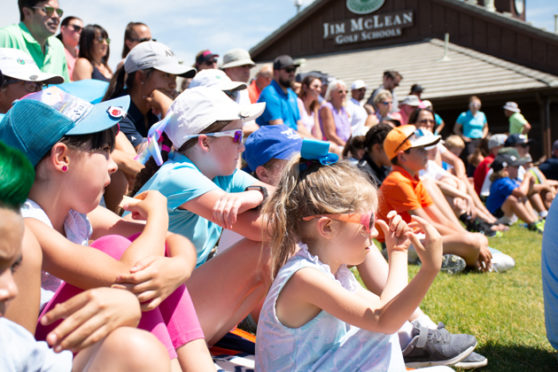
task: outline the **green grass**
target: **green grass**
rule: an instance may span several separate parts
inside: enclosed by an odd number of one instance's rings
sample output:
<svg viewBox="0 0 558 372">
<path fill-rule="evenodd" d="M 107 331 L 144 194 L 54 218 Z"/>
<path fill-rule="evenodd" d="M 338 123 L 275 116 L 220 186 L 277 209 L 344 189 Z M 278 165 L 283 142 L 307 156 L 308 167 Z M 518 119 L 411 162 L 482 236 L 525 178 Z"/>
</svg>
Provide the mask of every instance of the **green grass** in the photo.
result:
<svg viewBox="0 0 558 372">
<path fill-rule="evenodd" d="M 436 322 L 444 322 L 449 331 L 455 333 L 467 333 L 475 335 L 479 341 L 476 351 L 488 357 L 488 366 L 481 370 L 486 371 L 558 371 L 558 364 L 556 354 L 546 338 L 544 319 L 540 264 L 542 235 L 514 225 L 503 237 L 490 239 L 490 246 L 510 255 L 516 260 L 516 267 L 508 272 L 483 274 L 472 272 L 454 275 L 440 273 L 420 306 Z M 418 270 L 418 266 L 410 266 L 411 278 Z"/>
</svg>

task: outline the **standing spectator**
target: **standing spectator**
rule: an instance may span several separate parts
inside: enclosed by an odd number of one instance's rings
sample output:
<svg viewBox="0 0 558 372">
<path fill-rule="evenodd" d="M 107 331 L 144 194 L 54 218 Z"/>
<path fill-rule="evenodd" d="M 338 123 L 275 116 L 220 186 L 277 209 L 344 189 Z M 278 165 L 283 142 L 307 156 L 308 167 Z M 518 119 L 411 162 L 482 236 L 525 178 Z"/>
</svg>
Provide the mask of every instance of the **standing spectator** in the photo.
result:
<svg viewBox="0 0 558 372">
<path fill-rule="evenodd" d="M 558 180 L 558 139 L 553 144 L 552 149 L 552 153 L 551 158 L 547 159 L 546 161 L 539 165 L 539 168 L 548 179 Z"/>
<path fill-rule="evenodd" d="M 41 72 L 31 57 L 31 56 L 21 50 L 9 48 L 0 48 L 0 70 L 3 76 L 0 85 L 0 113 L 6 113 L 11 107 L 13 102 L 30 93 L 36 92 L 42 89 L 43 85 L 48 84 L 61 84 L 64 80 L 62 76 Z"/>
<path fill-rule="evenodd" d="M 213 53 L 209 50 L 201 50 L 196 56 L 194 66 L 198 72 L 204 69 L 208 69 L 217 68 L 218 64 L 218 59 L 219 55 Z"/>
<path fill-rule="evenodd" d="M 340 147 L 344 147 L 346 142 L 351 136 L 351 127 L 349 114 L 345 108 L 348 91 L 344 82 L 340 80 L 331 82 L 325 96 L 326 102 L 321 107 L 319 112 L 322 131 L 325 139 Z"/>
<path fill-rule="evenodd" d="M 497 155 L 499 150 L 503 147 L 507 137 L 505 134 L 494 134 L 489 138 L 488 143 L 488 148 L 490 152 L 476 168 L 474 172 L 474 187 L 476 192 L 480 197 L 483 184 L 490 168 L 491 163 L 492 163 Z"/>
<path fill-rule="evenodd" d="M 110 39 L 105 29 L 97 24 L 93 25 L 87 25 L 82 31 L 79 43 L 79 58 L 76 62 L 72 77 L 73 81 L 88 79 L 95 79 L 110 82 L 112 75 L 112 71 L 108 64 L 110 52 Z"/>
<path fill-rule="evenodd" d="M 410 89 L 409 95 L 413 95 L 417 96 L 421 101 L 421 95 L 424 90 L 424 89 L 421 85 L 417 84 L 413 84 Z"/>
<path fill-rule="evenodd" d="M 0 47 L 16 48 L 24 51 L 31 56 L 41 71 L 63 76 L 65 81 L 69 81 L 68 70 L 63 43 L 54 36 L 60 22 L 60 18 L 63 14 L 63 10 L 58 7 L 58 0 L 52 0 L 44 1 L 38 0 L 18 0 L 18 4 L 20 16 L 20 23 L 11 25 L 0 29 Z"/>
<path fill-rule="evenodd" d="M 248 91 L 251 103 L 256 103 L 258 100 L 262 90 L 266 87 L 271 83 L 273 76 L 273 72 L 271 64 L 266 64 L 261 67 L 257 73 L 255 78 L 248 87 Z"/>
<path fill-rule="evenodd" d="M 131 50 L 138 44 L 145 41 L 149 41 L 153 40 L 149 27 L 145 24 L 141 22 L 129 22 L 126 27 L 124 37 L 123 48 L 121 56 L 122 56 L 122 60 L 117 64 L 117 69 L 121 67 L 124 63 L 124 60 Z"/>
<path fill-rule="evenodd" d="M 262 92 L 257 102 L 265 102 L 266 105 L 264 113 L 255 120 L 258 125 L 265 125 L 284 124 L 307 138 L 310 134 L 303 125 L 300 119 L 300 113 L 298 107 L 296 93 L 290 88 L 294 79 L 296 70 L 299 64 L 295 63 L 291 57 L 287 55 L 281 55 L 274 60 L 273 65 L 273 80 Z"/>
<path fill-rule="evenodd" d="M 397 112 L 399 109 L 399 105 L 397 97 L 394 90 L 398 87 L 400 83 L 403 78 L 399 72 L 392 70 L 386 70 L 383 74 L 383 81 L 381 85 L 372 92 L 371 96 L 367 99 L 367 104 L 373 106 L 374 99 L 377 94 L 382 90 L 387 90 L 391 93 L 393 102 L 391 112 Z M 373 108 L 377 110 L 377 106 Z"/>
<path fill-rule="evenodd" d="M 378 123 L 378 121 L 375 115 L 368 115 L 361 102 L 365 96 L 367 88 L 363 80 L 356 80 L 351 85 L 351 97 L 347 103 L 347 109 L 349 113 L 352 131 L 352 135 L 356 136 L 360 135 L 364 136 L 370 127 Z"/>
<path fill-rule="evenodd" d="M 435 123 L 434 134 L 439 135 L 437 134 L 441 134 L 442 131 L 445 126 L 445 123 L 443 119 L 436 112 L 435 115 Z M 429 100 L 422 100 L 422 106 L 431 110 L 434 112 L 433 105 L 431 101 Z"/>
<path fill-rule="evenodd" d="M 70 78 L 72 77 L 74 68 L 79 52 L 78 44 L 80 39 L 81 32 L 84 26 L 83 22 L 80 18 L 73 16 L 68 16 L 61 21 L 60 32 L 57 37 L 64 45 L 64 49 L 66 57 L 66 61 L 68 66 L 68 71 Z"/>
<path fill-rule="evenodd" d="M 420 106 L 420 101 L 417 96 L 413 95 L 409 95 L 402 101 L 399 107 L 399 113 L 401 117 L 401 125 L 406 125 L 412 112 Z"/>
<path fill-rule="evenodd" d="M 482 138 L 486 137 L 489 131 L 487 120 L 485 115 L 481 110 L 481 100 L 476 96 L 471 96 L 469 100 L 469 110 L 460 114 L 456 121 L 454 128 L 454 133 L 461 136 L 466 144 L 466 148 L 461 157 L 466 164 L 468 164 L 467 159 L 470 154 L 473 154 L 480 144 Z M 472 176 L 475 169 L 468 165 L 467 170 L 467 175 Z"/>
<path fill-rule="evenodd" d="M 308 75 L 302 80 L 301 87 L 301 92 L 297 101 L 302 122 L 305 127 L 312 136 L 317 139 L 322 139 L 323 137 L 319 122 L 319 117 L 318 110 L 320 105 L 319 100 L 322 84 L 321 80 L 319 77 L 312 75 Z"/>
<path fill-rule="evenodd" d="M 126 27 L 124 36 L 124 40 L 122 54 L 123 60 L 135 46 L 140 43 L 146 41 L 152 40 L 152 36 L 149 27 L 145 24 L 141 22 L 129 22 Z"/>
<path fill-rule="evenodd" d="M 510 101 L 503 106 L 505 116 L 509 119 L 509 134 L 526 134 L 531 130 L 531 125 L 525 118 L 521 113 L 517 103 Z"/>
<path fill-rule="evenodd" d="M 386 119 L 390 116 L 393 103 L 392 97 L 391 93 L 387 90 L 383 90 L 377 93 L 374 99 L 374 107 L 376 107 L 375 115 L 380 123 L 385 119 Z"/>
<path fill-rule="evenodd" d="M 250 78 L 250 71 L 255 65 L 251 58 L 249 53 L 246 50 L 239 48 L 228 50 L 223 56 L 223 61 L 221 68 L 229 78 L 233 81 L 245 83 L 247 86 Z M 235 101 L 241 105 L 249 105 L 251 102 L 248 91 L 245 89 L 237 91 Z M 243 134 L 248 135 L 259 128 L 255 121 L 256 120 L 245 121 L 243 128 Z"/>
</svg>

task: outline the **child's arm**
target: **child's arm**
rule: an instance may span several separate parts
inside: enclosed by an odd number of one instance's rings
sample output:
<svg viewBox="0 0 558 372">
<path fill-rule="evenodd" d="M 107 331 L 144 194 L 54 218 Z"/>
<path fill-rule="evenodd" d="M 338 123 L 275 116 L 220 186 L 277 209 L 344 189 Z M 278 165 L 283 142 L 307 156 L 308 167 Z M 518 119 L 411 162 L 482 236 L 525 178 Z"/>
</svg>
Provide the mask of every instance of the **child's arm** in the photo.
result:
<svg viewBox="0 0 558 372">
<path fill-rule="evenodd" d="M 532 173 L 526 172 L 522 181 L 520 185 L 512 191 L 512 194 L 517 197 L 522 198 L 526 197 L 528 195 L 530 186 L 534 181 Z"/>
<path fill-rule="evenodd" d="M 235 193 L 228 193 L 222 190 L 213 190 L 182 204 L 179 208 L 188 210 L 221 226 L 234 231 L 242 235 L 251 240 L 257 241 L 261 241 L 263 238 L 262 232 L 265 225 L 259 210 L 255 210 L 263 201 L 263 194 L 257 190 L 252 190 Z M 254 185 L 262 186 L 266 188 L 269 196 L 274 191 L 273 187 L 257 181 Z"/>
<path fill-rule="evenodd" d="M 390 333 L 395 333 L 417 308 L 428 289 L 441 267 L 442 249 L 441 237 L 433 227 L 420 218 L 416 218 L 426 235 L 426 248 L 414 235 L 410 235 L 422 262 L 421 269 L 409 284 L 398 294 L 384 304 L 379 300 L 373 302 L 373 296 L 362 297 L 357 293 L 350 292 L 331 279 L 326 278 L 324 274 L 314 268 L 307 268 L 297 271 L 285 286 L 278 300 L 307 304 L 323 310 L 340 319 L 356 326 L 373 332 Z M 393 273 L 387 281 L 400 281 Z M 387 283 L 386 287 L 392 284 Z"/>
</svg>

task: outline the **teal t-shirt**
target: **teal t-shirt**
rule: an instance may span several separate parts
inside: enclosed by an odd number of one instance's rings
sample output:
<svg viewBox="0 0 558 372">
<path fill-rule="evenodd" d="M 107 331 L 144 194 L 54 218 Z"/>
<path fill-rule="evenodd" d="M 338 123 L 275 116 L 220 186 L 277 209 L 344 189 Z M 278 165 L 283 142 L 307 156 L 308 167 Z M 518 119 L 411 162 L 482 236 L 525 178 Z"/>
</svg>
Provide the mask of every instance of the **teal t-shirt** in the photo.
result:
<svg viewBox="0 0 558 372">
<path fill-rule="evenodd" d="M 231 176 L 218 176 L 212 180 L 208 178 L 184 155 L 174 152 L 169 154 L 169 158 L 141 189 L 138 193 L 148 190 L 159 190 L 167 199 L 169 218 L 169 231 L 185 236 L 195 245 L 197 253 L 197 266 L 203 264 L 220 237 L 222 227 L 194 213 L 178 207 L 186 202 L 196 198 L 210 191 L 220 189 L 228 193 L 241 192 L 247 187 L 256 183 L 256 179 L 244 171 L 236 170 Z"/>
<path fill-rule="evenodd" d="M 70 81 L 64 46 L 60 40 L 54 36 L 49 37 L 46 42 L 45 51 L 43 54 L 41 46 L 31 34 L 24 23 L 20 22 L 19 24 L 10 25 L 0 29 L 0 47 L 7 48 L 12 48 L 22 50 L 30 55 L 40 70 L 47 73 L 51 73 L 62 76 L 66 82 Z"/>
<path fill-rule="evenodd" d="M 485 114 L 479 110 L 474 116 L 469 109 L 467 112 L 462 112 L 457 119 L 457 123 L 462 125 L 462 132 L 465 137 L 475 139 L 483 137 L 483 129 L 487 122 Z"/>
</svg>

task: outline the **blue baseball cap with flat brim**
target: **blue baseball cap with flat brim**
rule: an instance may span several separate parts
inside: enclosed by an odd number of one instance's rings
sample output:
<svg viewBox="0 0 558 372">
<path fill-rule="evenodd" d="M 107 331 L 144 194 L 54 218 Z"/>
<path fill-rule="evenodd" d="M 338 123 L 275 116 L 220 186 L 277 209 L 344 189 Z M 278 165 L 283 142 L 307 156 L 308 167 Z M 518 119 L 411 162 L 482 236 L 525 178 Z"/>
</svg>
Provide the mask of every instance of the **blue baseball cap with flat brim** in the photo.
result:
<svg viewBox="0 0 558 372">
<path fill-rule="evenodd" d="M 103 81 L 95 79 L 86 79 L 83 80 L 68 82 L 61 84 L 55 86 L 70 94 L 94 104 L 100 102 L 104 96 L 110 83 Z"/>
<path fill-rule="evenodd" d="M 6 144 L 16 148 L 24 153 L 34 166 L 49 152 L 53 145 L 66 135 L 83 135 L 101 132 L 116 125 L 125 115 L 128 109 L 130 101 L 129 96 L 125 96 L 93 105 L 77 97 L 70 95 L 56 87 L 50 87 L 41 91 L 28 95 L 17 101 L 5 115 L 0 123 L 0 140 Z"/>
<path fill-rule="evenodd" d="M 279 159 L 288 160 L 295 154 L 300 152 L 302 144 L 302 139 L 299 134 L 284 124 L 272 125 L 263 126 L 248 136 L 245 143 L 245 150 L 242 155 L 248 165 L 249 171 L 254 172 L 258 166 L 263 165 L 272 159 Z"/>
</svg>

